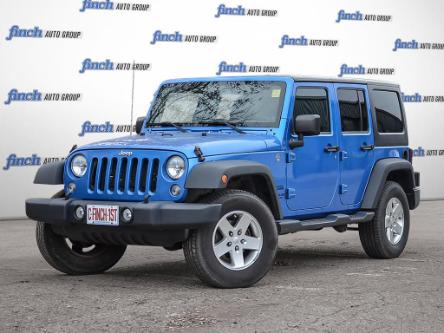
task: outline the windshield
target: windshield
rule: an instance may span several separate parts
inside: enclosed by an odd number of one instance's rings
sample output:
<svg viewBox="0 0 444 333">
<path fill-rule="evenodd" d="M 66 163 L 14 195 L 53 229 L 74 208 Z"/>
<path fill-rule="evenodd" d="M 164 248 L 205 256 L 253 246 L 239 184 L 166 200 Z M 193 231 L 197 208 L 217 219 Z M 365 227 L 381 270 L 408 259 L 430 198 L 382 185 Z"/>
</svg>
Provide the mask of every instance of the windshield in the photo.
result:
<svg viewBox="0 0 444 333">
<path fill-rule="evenodd" d="M 148 126 L 164 123 L 170 123 L 193 126 L 209 125 L 228 123 L 249 127 L 278 127 L 281 114 L 285 90 L 285 82 L 259 81 L 209 81 L 203 82 L 173 83 L 162 85 L 152 108 Z"/>
</svg>

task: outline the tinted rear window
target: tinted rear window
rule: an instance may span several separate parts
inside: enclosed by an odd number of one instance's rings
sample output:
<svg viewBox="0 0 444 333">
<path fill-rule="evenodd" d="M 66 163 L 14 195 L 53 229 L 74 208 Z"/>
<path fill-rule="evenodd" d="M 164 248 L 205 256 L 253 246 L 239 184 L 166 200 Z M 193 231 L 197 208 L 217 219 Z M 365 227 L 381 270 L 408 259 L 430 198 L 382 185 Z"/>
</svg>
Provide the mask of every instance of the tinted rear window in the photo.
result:
<svg viewBox="0 0 444 333">
<path fill-rule="evenodd" d="M 403 132 L 404 127 L 404 123 L 401 110 L 400 102 L 397 93 L 392 91 L 374 90 L 373 93 L 374 100 L 374 105 L 376 113 L 378 132 L 383 133 L 398 133 Z"/>
<path fill-rule="evenodd" d="M 341 126 L 343 132 L 364 132 L 368 131 L 368 124 L 367 109 L 364 95 L 362 90 L 352 89 L 338 89 L 338 93 L 337 91 L 341 117 Z"/>
</svg>

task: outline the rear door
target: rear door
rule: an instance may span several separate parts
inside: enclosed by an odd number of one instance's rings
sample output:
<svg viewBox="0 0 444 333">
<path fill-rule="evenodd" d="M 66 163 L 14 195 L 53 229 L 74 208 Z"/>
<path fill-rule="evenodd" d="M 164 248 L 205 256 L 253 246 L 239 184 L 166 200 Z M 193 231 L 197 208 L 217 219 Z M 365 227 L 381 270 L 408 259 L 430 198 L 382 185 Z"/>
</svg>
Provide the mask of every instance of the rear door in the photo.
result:
<svg viewBox="0 0 444 333">
<path fill-rule="evenodd" d="M 341 203 L 346 206 L 353 206 L 357 205 L 361 202 L 366 185 L 373 166 L 374 156 L 374 143 L 369 98 L 366 85 L 348 84 L 335 84 L 335 90 L 337 98 L 336 102 L 340 113 L 340 123 L 341 129 L 339 138 L 340 142 L 340 151 L 339 155 L 340 165 L 340 178 L 339 191 Z"/>
</svg>

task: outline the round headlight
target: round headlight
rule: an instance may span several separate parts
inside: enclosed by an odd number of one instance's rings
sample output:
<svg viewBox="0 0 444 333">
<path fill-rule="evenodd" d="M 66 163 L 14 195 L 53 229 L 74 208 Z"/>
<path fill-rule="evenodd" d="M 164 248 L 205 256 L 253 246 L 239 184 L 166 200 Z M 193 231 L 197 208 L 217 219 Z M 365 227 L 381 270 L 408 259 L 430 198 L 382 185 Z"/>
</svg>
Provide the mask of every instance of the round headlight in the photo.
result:
<svg viewBox="0 0 444 333">
<path fill-rule="evenodd" d="M 73 174 L 77 177 L 81 177 L 84 176 L 87 170 L 87 162 L 86 158 L 82 155 L 78 155 L 74 157 L 71 162 L 71 170 Z"/>
<path fill-rule="evenodd" d="M 167 160 L 166 169 L 168 176 L 175 180 L 179 179 L 184 173 L 185 169 L 185 163 L 184 159 L 179 156 L 173 156 Z"/>
</svg>

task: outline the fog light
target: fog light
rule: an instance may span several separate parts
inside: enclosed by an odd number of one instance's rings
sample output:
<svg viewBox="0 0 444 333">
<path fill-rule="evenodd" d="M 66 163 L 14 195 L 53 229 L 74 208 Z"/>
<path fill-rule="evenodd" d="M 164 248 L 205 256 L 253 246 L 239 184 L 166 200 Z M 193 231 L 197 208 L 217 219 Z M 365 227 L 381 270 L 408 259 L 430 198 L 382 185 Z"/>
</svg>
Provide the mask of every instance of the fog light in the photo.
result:
<svg viewBox="0 0 444 333">
<path fill-rule="evenodd" d="M 76 188 L 76 185 L 73 183 L 69 183 L 67 186 L 67 193 L 68 195 L 74 192 Z"/>
<path fill-rule="evenodd" d="M 130 222 L 132 219 L 132 212 L 129 208 L 125 208 L 124 210 L 123 208 L 122 215 L 122 220 L 125 222 Z"/>
<path fill-rule="evenodd" d="M 75 210 L 75 216 L 78 220 L 82 220 L 84 218 L 85 212 L 84 208 L 82 206 L 78 206 Z"/>
<path fill-rule="evenodd" d="M 181 191 L 181 187 L 179 185 L 175 184 L 171 186 L 170 191 L 171 195 L 176 196 L 178 196 L 179 195 Z"/>
</svg>

